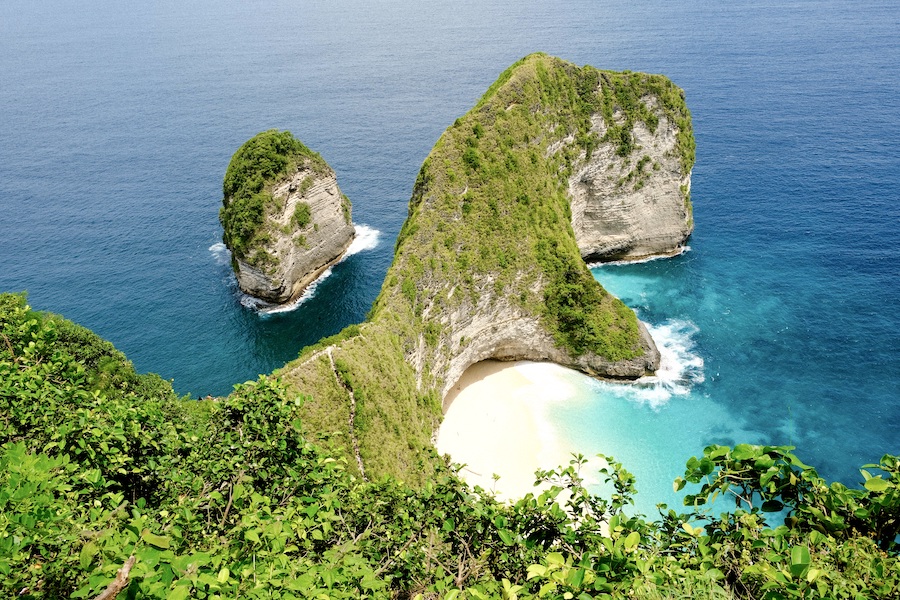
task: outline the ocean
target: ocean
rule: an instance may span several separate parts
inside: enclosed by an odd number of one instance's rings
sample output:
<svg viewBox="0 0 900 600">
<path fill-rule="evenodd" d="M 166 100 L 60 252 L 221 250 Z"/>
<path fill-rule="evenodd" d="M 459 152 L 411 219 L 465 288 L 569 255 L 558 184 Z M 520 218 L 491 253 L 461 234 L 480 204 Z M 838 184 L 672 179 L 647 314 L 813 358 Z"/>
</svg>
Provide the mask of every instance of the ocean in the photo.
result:
<svg viewBox="0 0 900 600">
<path fill-rule="evenodd" d="M 318 3 L 287 0 L 127 3 L 102 0 L 46 3 L 6 0 L 0 12 L 0 291 L 27 291 L 32 307 L 62 314 L 112 341 L 142 371 L 158 372 L 185 395 L 220 395 L 291 360 L 301 348 L 364 318 L 381 286 L 419 166 L 443 130 L 472 106 L 503 69 L 530 52 L 543 51 L 579 64 L 664 73 L 685 89 L 698 145 L 692 192 L 696 227 L 688 252 L 677 258 L 593 269 L 597 279 L 639 312 L 666 350 L 667 367 L 659 379 L 628 388 L 580 379 L 578 397 L 552 411 L 557 430 L 583 452 L 613 454 L 635 473 L 646 500 L 672 501 L 671 481 L 683 471 L 685 461 L 711 443 L 790 444 L 825 476 L 854 484 L 859 466 L 900 450 L 900 78 L 900 11 L 892 0 L 694 3 L 583 0 L 414 2 L 410 0 Z M 237 289 L 223 248 L 218 220 L 222 178 L 231 155 L 248 137 L 268 128 L 287 129 L 329 161 L 350 200 L 362 243 L 295 310 L 271 313 L 255 311 Z"/>
</svg>

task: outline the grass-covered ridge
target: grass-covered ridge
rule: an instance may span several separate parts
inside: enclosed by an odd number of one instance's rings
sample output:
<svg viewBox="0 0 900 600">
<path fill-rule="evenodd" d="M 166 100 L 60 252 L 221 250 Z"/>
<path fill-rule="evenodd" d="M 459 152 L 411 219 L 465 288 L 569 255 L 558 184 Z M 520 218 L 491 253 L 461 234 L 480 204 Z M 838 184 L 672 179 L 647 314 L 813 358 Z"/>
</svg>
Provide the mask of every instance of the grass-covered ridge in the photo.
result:
<svg viewBox="0 0 900 600">
<path fill-rule="evenodd" d="M 413 482 L 426 480 L 430 474 L 430 438 L 440 419 L 442 395 L 451 372 L 466 366 L 459 357 L 481 343 L 481 336 L 504 335 L 504 347 L 515 346 L 516 328 L 524 322 L 536 323 L 554 351 L 554 360 L 577 366 L 580 359 L 606 364 L 640 360 L 646 350 L 635 314 L 596 282 L 582 260 L 572 229 L 568 193 L 570 176 L 604 143 L 620 149 L 638 120 L 653 130 L 664 117 L 677 123 L 686 138 L 680 163 L 687 174 L 693 163 L 693 143 L 688 112 L 681 91 L 664 76 L 600 71 L 537 53 L 521 60 L 502 73 L 473 109 L 446 130 L 424 162 L 414 185 L 407 218 L 396 243 L 394 261 L 366 322 L 306 351 L 279 372 L 292 390 L 313 397 L 303 410 L 308 430 L 316 432 L 337 432 L 345 447 L 358 449 L 350 465 L 361 463 L 371 475 L 391 474 Z M 485 332 L 472 325 L 481 315 L 496 326 Z"/>
<path fill-rule="evenodd" d="M 267 215 L 280 209 L 271 193 L 273 186 L 285 177 L 296 172 L 298 165 L 302 165 L 316 172 L 327 172 L 330 168 L 321 156 L 308 148 L 288 131 L 269 130 L 258 134 L 243 144 L 234 154 L 227 168 L 223 184 L 223 206 L 220 210 L 220 220 L 224 229 L 223 239 L 235 257 L 257 266 L 264 266 L 273 259 L 259 247 L 265 242 L 266 232 L 264 226 Z M 302 214 L 297 218 L 303 220 Z"/>
<path fill-rule="evenodd" d="M 108 342 L 62 318 L 30 310 L 22 295 L 0 294 L 0 596 L 5 598 L 298 599 L 486 599 L 555 600 L 605 598 L 819 599 L 897 598 L 900 593 L 897 534 L 900 530 L 900 458 L 888 455 L 861 471 L 862 484 L 851 488 L 824 480 L 787 447 L 711 446 L 689 461 L 676 486 L 687 485 L 684 512 L 664 507 L 654 519 L 625 513 L 636 491 L 634 478 L 613 459 L 602 473 L 615 491 L 606 499 L 584 489 L 584 459 L 535 477 L 553 483 L 552 489 L 510 505 L 497 504 L 484 490 L 471 490 L 436 459 L 428 482 L 414 488 L 391 478 L 360 479 L 346 460 L 303 436 L 302 407 L 309 399 L 294 395 L 273 376 L 239 385 L 228 398 L 199 401 L 178 397 L 156 376 L 138 375 Z M 353 376 L 335 359 L 339 374 L 354 386 Z M 355 340 L 368 335 L 364 327 L 344 334 Z M 703 510 L 718 495 L 729 503 Z M 318 364 L 331 369 L 327 353 Z"/>
</svg>

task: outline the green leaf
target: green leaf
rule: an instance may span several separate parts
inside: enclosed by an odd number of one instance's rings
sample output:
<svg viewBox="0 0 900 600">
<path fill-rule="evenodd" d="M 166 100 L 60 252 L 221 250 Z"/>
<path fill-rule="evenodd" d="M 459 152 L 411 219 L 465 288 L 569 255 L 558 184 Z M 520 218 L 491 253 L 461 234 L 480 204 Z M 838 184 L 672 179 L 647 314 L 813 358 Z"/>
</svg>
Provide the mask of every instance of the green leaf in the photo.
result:
<svg viewBox="0 0 900 600">
<path fill-rule="evenodd" d="M 546 566 L 538 564 L 531 564 L 527 569 L 527 581 L 536 577 L 542 577 L 546 574 L 547 570 Z"/>
<path fill-rule="evenodd" d="M 546 555 L 546 560 L 549 566 L 561 566 L 565 564 L 565 560 L 562 554 L 557 552 L 553 552 Z"/>
<path fill-rule="evenodd" d="M 634 549 L 640 541 L 641 537 L 638 532 L 634 531 L 629 534 L 624 541 L 624 545 L 625 549 L 629 551 Z"/>
<path fill-rule="evenodd" d="M 171 590 L 167 596 L 167 600 L 185 600 L 189 597 L 190 593 L 190 585 L 176 585 L 174 589 Z"/>
<path fill-rule="evenodd" d="M 891 482 L 883 479 L 882 480 L 880 476 L 871 478 L 865 481 L 864 487 L 868 490 L 876 493 L 885 491 L 891 487 Z"/>
<path fill-rule="evenodd" d="M 86 570 L 99 550 L 98 546 L 92 542 L 87 542 L 82 548 L 79 557 L 79 562 L 82 570 Z"/>
<path fill-rule="evenodd" d="M 741 460 L 741 461 L 756 457 L 760 454 L 760 449 L 758 446 L 754 446 L 747 444 L 737 444 L 731 452 L 731 457 L 735 460 Z"/>
<path fill-rule="evenodd" d="M 165 550 L 170 547 L 169 537 L 156 535 L 150 532 L 149 529 L 144 529 L 141 534 L 142 539 L 149 544 L 157 548 Z"/>
<path fill-rule="evenodd" d="M 223 584 L 227 582 L 230 576 L 230 572 L 227 567 L 223 567 L 218 574 L 217 578 L 218 582 Z"/>
<path fill-rule="evenodd" d="M 806 565 L 810 563 L 811 559 L 808 548 L 805 546 L 794 546 L 791 551 L 791 559 L 792 565 L 796 565 L 801 564 Z"/>
<path fill-rule="evenodd" d="M 777 500 L 767 500 L 762 505 L 762 512 L 777 512 L 783 510 L 784 506 L 783 503 Z"/>
<path fill-rule="evenodd" d="M 512 545 L 514 539 L 512 534 L 507 530 L 502 529 L 497 532 L 502 541 L 507 545 Z"/>
<path fill-rule="evenodd" d="M 803 577 L 806 575 L 809 569 L 811 560 L 808 548 L 804 546 L 796 546 L 791 549 L 791 564 L 790 571 L 792 576 L 796 578 Z"/>
</svg>

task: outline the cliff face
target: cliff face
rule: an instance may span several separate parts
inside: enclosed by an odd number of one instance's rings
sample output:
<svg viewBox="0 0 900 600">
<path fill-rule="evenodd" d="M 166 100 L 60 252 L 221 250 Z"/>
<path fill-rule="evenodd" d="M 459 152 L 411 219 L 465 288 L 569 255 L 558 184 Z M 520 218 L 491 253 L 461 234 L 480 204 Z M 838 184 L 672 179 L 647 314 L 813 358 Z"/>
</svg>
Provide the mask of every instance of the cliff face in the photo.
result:
<svg viewBox="0 0 900 600">
<path fill-rule="evenodd" d="M 467 368 L 479 362 L 490 359 L 509 361 L 522 360 L 549 361 L 581 371 L 589 375 L 607 379 L 635 379 L 653 372 L 659 365 L 660 356 L 653 340 L 643 323 L 638 322 L 640 355 L 615 361 L 590 351 L 574 355 L 559 346 L 541 321 L 540 316 L 524 310 L 513 302 L 486 297 L 477 304 L 464 303 L 444 317 L 451 333 L 448 341 L 457 351 L 449 353 L 430 353 L 426 344 L 421 345 L 411 357 L 418 373 L 431 372 L 441 376 L 440 394 L 443 399 Z M 428 365 L 430 359 L 434 364 Z"/>
<path fill-rule="evenodd" d="M 272 196 L 280 210 L 275 210 L 267 216 L 266 226 L 269 232 L 259 248 L 274 260 L 274 264 L 267 263 L 260 268 L 237 258 L 235 272 L 240 288 L 247 293 L 272 303 L 283 303 L 295 298 L 330 265 L 339 260 L 353 240 L 355 230 L 350 220 L 349 203 L 339 190 L 334 172 L 330 170 L 321 174 L 301 165 L 295 174 L 288 179 L 273 185 Z M 309 213 L 308 222 L 294 218 L 298 211 L 302 214 Z"/>
<path fill-rule="evenodd" d="M 636 149 L 626 156 L 621 156 L 612 144 L 601 144 L 569 180 L 573 229 L 582 257 L 589 261 L 628 260 L 678 253 L 694 228 L 689 197 L 690 189 L 690 172 L 684 173 L 677 147 L 679 126 L 659 108 L 657 99 L 651 96 L 640 100 L 660 118 L 654 132 L 642 122 L 635 123 L 631 129 Z M 592 118 L 592 130 L 602 139 L 609 127 L 600 115 Z M 621 111 L 613 116 L 617 121 L 622 119 Z"/>
<path fill-rule="evenodd" d="M 690 209 L 686 186 L 694 159 L 690 119 L 681 91 L 663 76 L 599 71 L 542 55 L 530 55 L 503 73 L 478 104 L 445 131 L 423 164 L 413 190 L 408 217 L 398 237 L 394 260 L 367 322 L 307 350 L 280 373 L 296 390 L 313 398 L 305 405 L 307 426 L 316 431 L 345 431 L 344 447 L 352 447 L 369 475 L 391 473 L 407 478 L 428 477 L 423 457 L 430 452 L 430 438 L 440 419 L 442 399 L 469 365 L 490 358 L 548 360 L 600 377 L 634 379 L 657 369 L 660 353 L 632 311 L 595 282 L 582 256 L 632 256 L 673 251 L 689 231 Z"/>
<path fill-rule="evenodd" d="M 284 303 L 295 298 L 330 265 L 340 259 L 354 238 L 350 202 L 338 188 L 334 171 L 321 158 L 285 132 L 270 131 L 255 136 L 234 155 L 226 175 L 224 205 L 221 216 L 225 231 L 225 242 L 232 251 L 234 269 L 240 287 L 244 292 L 271 303 Z"/>
</svg>

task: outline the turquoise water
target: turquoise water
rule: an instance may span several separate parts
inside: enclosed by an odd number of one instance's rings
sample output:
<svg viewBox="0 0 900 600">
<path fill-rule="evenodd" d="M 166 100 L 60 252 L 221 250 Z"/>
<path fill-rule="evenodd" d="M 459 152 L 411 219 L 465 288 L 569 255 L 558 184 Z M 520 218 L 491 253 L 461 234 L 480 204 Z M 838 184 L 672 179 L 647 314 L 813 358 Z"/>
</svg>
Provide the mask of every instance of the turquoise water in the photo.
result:
<svg viewBox="0 0 900 600">
<path fill-rule="evenodd" d="M 674 347 L 676 380 L 636 391 L 585 383 L 584 399 L 554 416 L 587 451 L 613 453 L 638 475 L 639 488 L 662 497 L 688 457 L 710 442 L 791 443 L 826 475 L 853 482 L 857 466 L 900 448 L 900 170 L 899 11 L 894 1 L 698 2 L 571 0 L 299 3 L 294 0 L 163 2 L 129 5 L 109 0 L 40 3 L 6 0 L 0 11 L 0 290 L 28 290 L 32 306 L 64 314 L 113 341 L 141 370 L 159 372 L 184 394 L 220 394 L 289 360 L 304 346 L 364 318 L 387 270 L 417 170 L 442 131 L 470 107 L 508 64 L 538 49 L 581 64 L 665 73 L 684 88 L 693 114 L 698 150 L 693 182 L 696 229 L 689 253 L 675 259 L 600 269 L 598 277 Z M 272 127 L 290 130 L 327 159 L 354 205 L 354 220 L 377 239 L 336 267 L 302 306 L 288 313 L 263 314 L 246 305 L 223 258 L 217 214 L 223 173 L 234 150 L 254 133 Z"/>
</svg>

